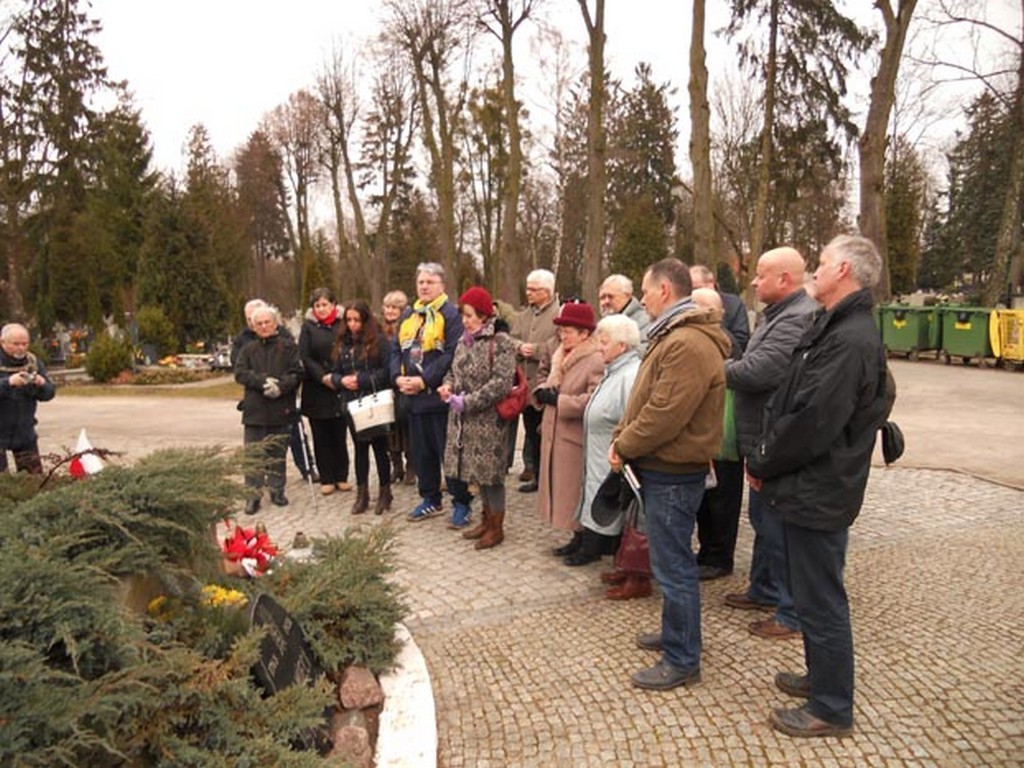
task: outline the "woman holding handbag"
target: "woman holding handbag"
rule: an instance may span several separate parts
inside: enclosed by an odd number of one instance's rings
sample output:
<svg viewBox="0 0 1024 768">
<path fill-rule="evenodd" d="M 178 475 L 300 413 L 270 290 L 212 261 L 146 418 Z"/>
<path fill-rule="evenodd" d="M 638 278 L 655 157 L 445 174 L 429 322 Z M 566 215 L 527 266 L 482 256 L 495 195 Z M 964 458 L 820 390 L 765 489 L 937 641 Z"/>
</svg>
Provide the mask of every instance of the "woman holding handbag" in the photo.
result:
<svg viewBox="0 0 1024 768">
<path fill-rule="evenodd" d="M 336 363 L 332 378 L 334 384 L 347 402 L 390 388 L 388 371 L 390 345 L 365 301 L 356 299 L 344 309 L 344 326 L 335 343 Z M 379 515 L 389 511 L 393 500 L 391 490 L 391 470 L 387 434 L 378 434 L 368 440 L 362 439 L 353 429 L 356 477 L 356 496 L 351 511 L 352 515 L 365 513 L 369 507 L 369 452 L 372 447 L 377 469 L 379 489 L 374 512 Z"/>
<path fill-rule="evenodd" d="M 494 308 L 491 296 L 486 289 L 475 285 L 463 293 L 458 302 L 465 332 L 456 347 L 452 365 L 437 393 L 450 408 L 444 466 L 448 489 L 453 498 L 453 515 L 450 527 L 461 528 L 469 524 L 471 496 L 469 490 L 470 482 L 479 486 L 483 510 L 481 524 L 463 533 L 463 538 L 475 540 L 475 549 L 488 549 L 501 543 L 504 537 L 505 493 L 504 480 L 507 469 L 507 436 L 511 422 L 504 420 L 497 410 L 497 404 L 511 392 L 516 367 L 515 345 L 507 333 L 495 331 Z"/>
<path fill-rule="evenodd" d="M 334 362 L 332 357 L 336 338 L 342 327 L 339 307 L 331 290 L 321 287 L 311 292 L 310 309 L 300 331 L 298 346 L 303 368 L 303 382 L 301 400 L 301 414 L 309 419 L 313 438 L 314 454 L 319 472 L 322 495 L 330 495 L 336 490 L 351 491 L 352 485 L 348 482 L 349 460 L 347 445 L 347 422 L 343 401 L 331 378 Z"/>
</svg>

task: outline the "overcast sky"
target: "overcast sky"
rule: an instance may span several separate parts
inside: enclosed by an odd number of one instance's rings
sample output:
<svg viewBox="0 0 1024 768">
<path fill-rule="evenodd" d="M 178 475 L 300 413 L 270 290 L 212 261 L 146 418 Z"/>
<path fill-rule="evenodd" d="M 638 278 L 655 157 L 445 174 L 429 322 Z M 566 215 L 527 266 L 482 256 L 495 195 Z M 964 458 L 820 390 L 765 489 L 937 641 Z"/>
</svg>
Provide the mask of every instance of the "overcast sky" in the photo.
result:
<svg viewBox="0 0 1024 768">
<path fill-rule="evenodd" d="M 300 88 L 310 86 L 336 40 L 349 52 L 379 29 L 379 1 L 371 0 L 92 0 L 92 12 L 105 28 L 98 39 L 112 78 L 128 80 L 152 136 L 157 166 L 167 170 L 182 170 L 183 148 L 189 127 L 200 122 L 207 127 L 217 152 L 226 158 L 247 138 L 262 116 Z M 651 62 L 656 82 L 671 81 L 680 89 L 676 99 L 681 123 L 686 121 L 685 100 L 691 4 L 677 0 L 608 0 L 606 14 L 608 41 L 606 57 L 614 74 L 630 84 L 634 67 L 640 60 Z M 580 57 L 585 30 L 576 0 L 545 0 L 544 12 L 567 36 L 580 42 Z M 529 78 L 530 62 L 523 60 L 518 69 Z M 530 51 L 523 37 L 522 54 Z"/>
<path fill-rule="evenodd" d="M 203 122 L 219 155 L 225 160 L 247 139 L 265 113 L 286 101 L 291 92 L 314 85 L 316 74 L 337 42 L 348 55 L 380 29 L 380 0 L 91 0 L 92 13 L 104 26 L 98 41 L 112 78 L 128 80 L 152 137 L 157 167 L 180 172 L 184 165 L 184 144 L 189 128 Z M 606 17 L 607 43 L 606 60 L 613 75 L 631 85 L 633 69 L 640 60 L 652 63 L 655 83 L 670 81 L 678 90 L 671 103 L 677 110 L 680 144 L 677 161 L 684 168 L 689 122 L 686 94 L 691 3 L 680 0 L 607 0 Z M 736 57 L 732 45 L 713 33 L 725 24 L 728 2 L 711 0 L 706 30 L 712 93 L 725 72 L 734 70 Z M 585 62 L 585 31 L 577 0 L 542 0 L 539 13 L 576 45 L 580 66 Z M 929 118 L 927 148 L 939 155 L 962 121 L 960 108 L 948 99 L 954 85 L 928 96 L 937 114 Z M 535 114 L 551 106 L 540 102 L 540 84 L 529 41 L 536 27 L 529 24 L 516 36 L 520 95 Z M 1013 36 L 1019 36 L 1020 6 L 1017 0 L 984 0 L 991 21 L 1005 26 Z M 872 56 L 850 80 L 855 123 L 861 124 L 867 105 L 867 71 L 875 61 Z M 964 29 L 952 30 L 953 40 L 940 47 L 940 54 L 968 61 L 972 50 Z M 857 10 L 863 23 L 877 24 L 879 17 L 868 0 L 846 0 L 846 7 Z M 914 33 L 921 34 L 926 10 L 935 0 L 921 0 Z M 960 85 L 960 92 L 977 93 L 978 84 Z"/>
</svg>

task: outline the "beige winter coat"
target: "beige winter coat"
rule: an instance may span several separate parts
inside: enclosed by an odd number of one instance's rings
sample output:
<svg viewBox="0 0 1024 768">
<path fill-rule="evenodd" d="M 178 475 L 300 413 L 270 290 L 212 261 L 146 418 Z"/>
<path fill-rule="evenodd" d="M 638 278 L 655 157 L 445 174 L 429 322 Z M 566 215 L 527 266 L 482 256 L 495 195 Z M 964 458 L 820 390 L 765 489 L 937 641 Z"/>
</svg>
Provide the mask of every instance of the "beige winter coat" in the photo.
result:
<svg viewBox="0 0 1024 768">
<path fill-rule="evenodd" d="M 541 517 L 558 530 L 572 531 L 579 528 L 574 516 L 580 500 L 584 470 L 584 413 L 590 397 L 602 379 L 604 368 L 596 337 L 590 335 L 567 355 L 560 345 L 551 358 L 551 369 L 543 386 L 557 388 L 559 392 L 557 407 L 543 405 L 538 509 Z"/>
</svg>

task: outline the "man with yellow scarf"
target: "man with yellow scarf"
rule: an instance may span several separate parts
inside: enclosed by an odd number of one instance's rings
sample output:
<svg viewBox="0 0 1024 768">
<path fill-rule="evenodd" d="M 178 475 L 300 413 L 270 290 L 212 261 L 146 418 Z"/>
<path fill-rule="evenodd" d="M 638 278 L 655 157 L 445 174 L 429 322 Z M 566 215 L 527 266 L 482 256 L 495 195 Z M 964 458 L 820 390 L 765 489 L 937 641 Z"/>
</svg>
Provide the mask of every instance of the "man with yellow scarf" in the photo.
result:
<svg viewBox="0 0 1024 768">
<path fill-rule="evenodd" d="M 442 383 L 451 366 L 457 343 L 464 331 L 458 308 L 450 302 L 445 291 L 445 271 L 438 263 L 428 262 L 418 265 L 416 273 L 417 301 L 402 314 L 391 358 L 391 376 L 401 398 L 405 400 L 409 425 L 410 455 L 417 480 L 421 502 L 408 515 L 409 521 L 422 521 L 442 512 L 441 471 L 447 437 L 448 405 L 440 400 L 436 390 Z"/>
</svg>

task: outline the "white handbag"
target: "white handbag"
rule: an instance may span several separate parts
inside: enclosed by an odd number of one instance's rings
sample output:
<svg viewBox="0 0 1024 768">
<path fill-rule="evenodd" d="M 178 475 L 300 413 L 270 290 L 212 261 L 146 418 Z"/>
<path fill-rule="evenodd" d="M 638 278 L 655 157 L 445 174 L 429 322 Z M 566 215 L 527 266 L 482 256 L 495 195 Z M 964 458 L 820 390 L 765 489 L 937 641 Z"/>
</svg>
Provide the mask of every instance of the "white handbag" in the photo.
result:
<svg viewBox="0 0 1024 768">
<path fill-rule="evenodd" d="M 355 435 L 357 439 L 371 439 L 379 435 L 388 433 L 395 421 L 394 395 L 392 389 L 384 389 L 348 402 L 346 407 L 351 417 Z"/>
</svg>

